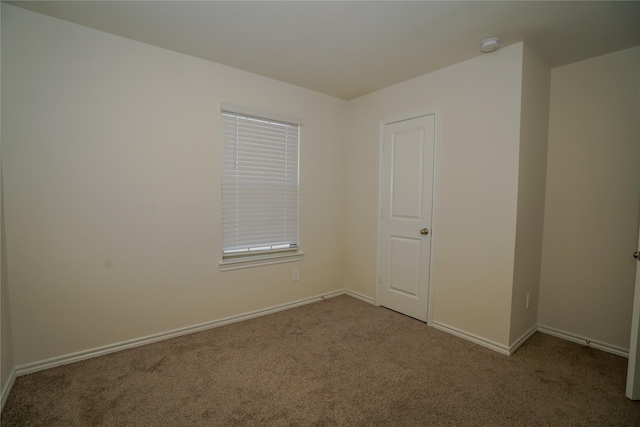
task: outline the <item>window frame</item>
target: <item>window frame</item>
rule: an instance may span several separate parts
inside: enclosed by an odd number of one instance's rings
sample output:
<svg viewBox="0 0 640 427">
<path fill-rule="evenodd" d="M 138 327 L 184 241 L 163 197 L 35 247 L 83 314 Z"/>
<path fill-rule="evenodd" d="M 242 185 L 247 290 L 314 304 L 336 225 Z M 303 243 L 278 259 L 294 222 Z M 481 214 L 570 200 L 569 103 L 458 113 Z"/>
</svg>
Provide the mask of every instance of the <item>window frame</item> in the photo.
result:
<svg viewBox="0 0 640 427">
<path fill-rule="evenodd" d="M 297 218 L 297 227 L 296 234 L 297 246 L 289 248 L 248 251 L 235 253 L 224 253 L 224 240 L 222 244 L 221 253 L 222 258 L 219 263 L 220 271 L 232 270 L 257 266 L 289 262 L 300 261 L 304 254 L 301 249 L 300 238 L 300 211 L 299 207 L 300 195 L 300 160 L 301 132 L 304 121 L 297 117 L 269 112 L 227 103 L 220 103 L 221 134 L 221 152 L 224 153 L 225 147 L 223 127 L 225 113 L 254 118 L 266 121 L 284 123 L 297 126 L 298 133 L 297 144 L 297 183 L 296 192 L 297 206 L 296 210 Z M 224 154 L 221 159 L 221 180 L 225 175 Z M 221 210 L 225 208 L 221 199 Z M 222 231 L 224 226 L 222 221 L 220 225 Z M 224 197 L 223 191 L 220 198 Z M 225 183 L 221 181 L 221 186 Z"/>
</svg>

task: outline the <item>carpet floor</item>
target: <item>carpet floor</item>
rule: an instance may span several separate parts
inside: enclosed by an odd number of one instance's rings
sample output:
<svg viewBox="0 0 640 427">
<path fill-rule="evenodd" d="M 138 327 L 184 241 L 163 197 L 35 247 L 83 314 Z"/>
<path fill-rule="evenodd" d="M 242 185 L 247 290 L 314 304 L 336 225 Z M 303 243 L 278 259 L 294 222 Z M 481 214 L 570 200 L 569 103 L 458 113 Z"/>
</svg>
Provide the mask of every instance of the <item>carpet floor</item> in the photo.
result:
<svg viewBox="0 0 640 427">
<path fill-rule="evenodd" d="M 539 333 L 535 334 L 510 358 L 434 329 L 421 322 L 380 307 L 376 307 L 347 296 L 340 296 L 278 313 L 42 371 L 17 378 L 0 418 L 3 426 L 428 426 L 640 426 L 640 402 L 631 402 L 624 396 L 627 359 Z"/>
</svg>

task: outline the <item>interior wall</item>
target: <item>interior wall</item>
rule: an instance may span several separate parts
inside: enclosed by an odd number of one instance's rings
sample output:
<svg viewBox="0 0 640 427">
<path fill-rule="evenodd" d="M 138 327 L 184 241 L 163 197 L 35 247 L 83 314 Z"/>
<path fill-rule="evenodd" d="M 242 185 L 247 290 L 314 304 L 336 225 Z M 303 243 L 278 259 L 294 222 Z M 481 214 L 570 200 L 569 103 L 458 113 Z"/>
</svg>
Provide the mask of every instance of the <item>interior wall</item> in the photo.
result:
<svg viewBox="0 0 640 427">
<path fill-rule="evenodd" d="M 6 235 L 15 362 L 17 366 L 278 305 L 341 289 L 343 273 L 343 199 L 344 165 L 345 101 L 206 61 L 143 44 L 2 4 L 2 57 L 3 165 L 5 192 Z M 303 261 L 222 272 L 217 264 L 221 258 L 220 213 L 220 101 L 301 117 L 306 121 L 301 131 L 300 233 Z M 300 267 L 300 281 L 291 282 L 291 267 Z"/>
<path fill-rule="evenodd" d="M 632 274 L 639 205 L 639 47 L 552 70 L 545 226 L 541 234 L 544 163 L 546 66 L 522 43 L 444 69 L 347 102 L 234 69 L 107 34 L 2 4 L 2 142 L 7 233 L 2 232 L 2 387 L 13 367 L 315 296 L 345 287 L 375 299 L 380 121 L 400 115 L 439 107 L 439 158 L 435 243 L 433 322 L 501 346 L 508 346 L 538 320 L 542 325 L 621 347 L 628 347 L 633 286 Z M 219 273 L 220 245 L 220 132 L 219 103 L 224 101 L 302 117 L 300 232 L 304 261 Z M 291 267 L 300 267 L 300 282 L 291 282 Z M 536 267 L 541 261 L 541 286 L 537 299 Z M 532 293 L 529 310 L 522 309 L 527 291 Z"/>
<path fill-rule="evenodd" d="M 515 239 L 518 171 L 518 154 L 523 44 L 519 43 L 488 55 L 484 55 L 350 101 L 347 158 L 346 262 L 345 287 L 375 298 L 376 282 L 380 122 L 403 113 L 412 113 L 434 107 L 440 108 L 437 201 L 433 234 L 435 245 L 434 284 L 433 321 L 503 346 L 508 346 Z"/>
<path fill-rule="evenodd" d="M 550 68 L 532 49 L 524 44 L 523 57 L 522 98 L 521 102 L 517 216 L 514 271 L 511 316 L 510 346 L 512 346 L 537 327 L 538 296 L 539 290 L 544 214 L 550 87 Z"/>
<path fill-rule="evenodd" d="M 5 235 L 3 205 L 0 208 L 0 226 L 2 235 L 0 241 L 0 262 L 1 266 L 0 277 L 0 283 L 1 287 L 0 292 L 1 333 L 0 340 L 0 356 L 1 360 L 0 365 L 0 399 L 4 399 L 11 377 L 12 372 L 14 368 L 13 353 L 13 343 L 11 329 L 10 305 L 7 272 Z M 0 180 L 0 189 L 2 185 Z"/>
<path fill-rule="evenodd" d="M 7 269 L 6 260 L 6 248 L 4 218 L 4 208 L 2 176 L 1 166 L 2 152 L 2 141 L 0 137 L 0 402 L 4 402 L 5 394 L 9 384 L 11 373 L 14 367 L 13 360 L 13 348 L 11 330 L 11 322 L 8 291 Z M 1 130 L 2 115 L 1 104 L 0 107 L 0 128 Z M 0 32 L 0 59 L 1 55 L 2 37 Z M 0 82 L 1 80 L 1 66 L 0 68 Z M 0 95 L 2 91 L 0 84 Z M 0 18 L 2 13 L 0 9 Z"/>
<path fill-rule="evenodd" d="M 548 166 L 539 309 L 539 325 L 627 351 L 629 343 L 636 261 L 631 256 L 637 245 L 640 185 L 640 46 L 554 69 L 551 73 L 551 93 Z"/>
</svg>

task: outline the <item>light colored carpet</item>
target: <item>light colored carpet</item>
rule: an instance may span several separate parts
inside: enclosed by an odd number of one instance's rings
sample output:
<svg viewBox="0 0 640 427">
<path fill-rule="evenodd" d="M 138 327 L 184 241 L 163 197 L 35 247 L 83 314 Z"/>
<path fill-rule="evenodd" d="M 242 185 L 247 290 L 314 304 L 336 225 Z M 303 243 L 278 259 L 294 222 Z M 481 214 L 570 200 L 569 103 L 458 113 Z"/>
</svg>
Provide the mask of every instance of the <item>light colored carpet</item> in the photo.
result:
<svg viewBox="0 0 640 427">
<path fill-rule="evenodd" d="M 17 378 L 1 416 L 2 426 L 328 426 L 332 425 L 365 426 L 488 426 L 640 426 L 640 403 L 627 400 L 624 395 L 627 359 L 538 333 L 509 358 L 436 330 L 403 315 L 344 296 L 278 313 Z"/>
</svg>

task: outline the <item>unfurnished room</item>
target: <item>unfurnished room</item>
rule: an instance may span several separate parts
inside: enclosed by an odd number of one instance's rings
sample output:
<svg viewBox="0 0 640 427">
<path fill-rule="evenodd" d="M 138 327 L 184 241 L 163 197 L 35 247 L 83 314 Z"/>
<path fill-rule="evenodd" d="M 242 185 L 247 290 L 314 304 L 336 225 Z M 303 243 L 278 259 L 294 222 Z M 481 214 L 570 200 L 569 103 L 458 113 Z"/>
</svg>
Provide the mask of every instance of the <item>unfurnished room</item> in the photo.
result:
<svg viewBox="0 0 640 427">
<path fill-rule="evenodd" d="M 640 425 L 640 1 L 58 1 L 1 1 L 0 128 L 1 275 L 0 420 L 3 426 L 459 426 Z"/>
</svg>

